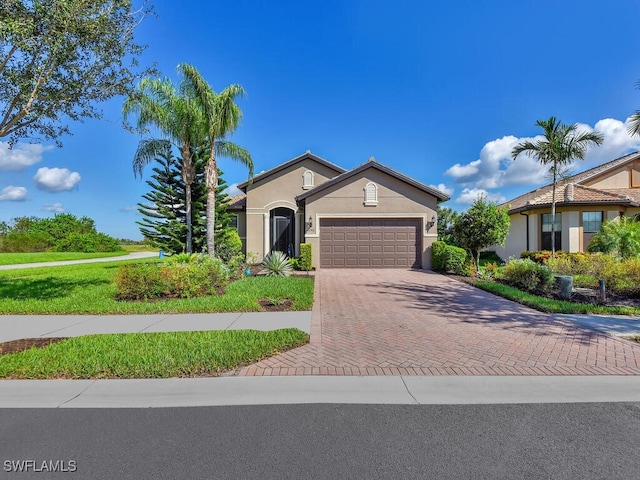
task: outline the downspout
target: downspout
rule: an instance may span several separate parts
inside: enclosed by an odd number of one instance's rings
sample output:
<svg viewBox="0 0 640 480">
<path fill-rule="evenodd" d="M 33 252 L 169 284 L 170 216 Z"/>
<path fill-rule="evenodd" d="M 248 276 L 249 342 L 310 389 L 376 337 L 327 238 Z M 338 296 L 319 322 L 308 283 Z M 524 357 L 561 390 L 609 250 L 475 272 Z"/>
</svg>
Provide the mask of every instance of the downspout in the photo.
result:
<svg viewBox="0 0 640 480">
<path fill-rule="evenodd" d="M 520 211 L 520 215 L 526 216 L 526 251 L 529 251 L 530 249 L 529 230 L 529 214 L 521 212 Z"/>
</svg>

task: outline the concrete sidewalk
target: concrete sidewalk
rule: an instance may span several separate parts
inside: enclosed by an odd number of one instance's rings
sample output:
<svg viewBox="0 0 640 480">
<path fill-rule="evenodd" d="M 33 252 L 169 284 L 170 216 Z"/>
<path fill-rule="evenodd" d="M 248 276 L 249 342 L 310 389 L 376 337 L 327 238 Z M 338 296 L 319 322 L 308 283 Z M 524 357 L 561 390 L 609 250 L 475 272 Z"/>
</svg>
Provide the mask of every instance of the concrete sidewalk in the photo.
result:
<svg viewBox="0 0 640 480">
<path fill-rule="evenodd" d="M 42 262 L 22 264 L 0 265 L 0 270 L 9 270 L 29 268 L 34 268 L 52 266 L 58 266 L 79 264 L 88 263 L 96 263 L 147 258 L 158 257 L 160 254 L 153 252 L 132 252 L 129 254 L 120 256 L 102 257 L 89 259 L 73 260 L 62 261 Z"/>
<path fill-rule="evenodd" d="M 640 336 L 640 317 L 634 316 L 610 315 L 591 315 L 585 314 L 581 315 L 571 314 L 555 314 L 554 318 L 569 320 L 578 324 L 578 325 L 602 332 L 610 335 L 627 337 L 630 336 Z"/>
<path fill-rule="evenodd" d="M 473 376 L 465 377 L 443 376 L 373 376 L 365 377 L 299 376 L 295 377 L 269 377 L 253 378 L 241 377 L 152 379 L 148 380 L 32 380 L 0 381 L 0 408 L 150 408 L 207 406 L 339 403 L 364 404 L 473 404 L 548 403 L 627 402 L 640 402 L 640 379 L 636 377 L 603 376 L 589 377 L 527 377 Z"/>
<path fill-rule="evenodd" d="M 286 328 L 297 328 L 310 334 L 312 311 L 258 312 L 201 314 L 164 314 L 140 315 L 0 315 L 0 343 L 23 338 L 48 337 L 71 337 L 94 334 L 152 332 L 175 331 L 228 330 L 252 329 L 265 331 Z"/>
</svg>

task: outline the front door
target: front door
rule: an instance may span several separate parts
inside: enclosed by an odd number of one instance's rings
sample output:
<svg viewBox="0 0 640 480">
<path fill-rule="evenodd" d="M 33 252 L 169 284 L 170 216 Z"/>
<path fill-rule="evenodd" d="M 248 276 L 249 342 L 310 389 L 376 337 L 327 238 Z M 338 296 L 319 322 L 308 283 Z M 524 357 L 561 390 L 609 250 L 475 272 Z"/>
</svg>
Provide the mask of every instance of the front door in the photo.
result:
<svg viewBox="0 0 640 480">
<path fill-rule="evenodd" d="M 270 237 L 271 251 L 281 251 L 291 258 L 294 254 L 294 211 L 287 208 L 277 208 L 271 211 L 271 228 Z"/>
</svg>

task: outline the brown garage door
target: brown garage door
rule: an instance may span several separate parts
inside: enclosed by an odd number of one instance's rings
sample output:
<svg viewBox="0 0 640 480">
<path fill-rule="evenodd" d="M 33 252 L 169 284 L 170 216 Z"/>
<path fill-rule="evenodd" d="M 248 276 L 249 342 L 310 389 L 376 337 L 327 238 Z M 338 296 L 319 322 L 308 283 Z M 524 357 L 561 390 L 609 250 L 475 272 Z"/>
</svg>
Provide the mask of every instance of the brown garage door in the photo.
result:
<svg viewBox="0 0 640 480">
<path fill-rule="evenodd" d="M 420 219 L 325 219 L 320 221 L 320 268 L 381 268 L 385 267 L 394 268 L 421 267 L 421 250 Z"/>
</svg>

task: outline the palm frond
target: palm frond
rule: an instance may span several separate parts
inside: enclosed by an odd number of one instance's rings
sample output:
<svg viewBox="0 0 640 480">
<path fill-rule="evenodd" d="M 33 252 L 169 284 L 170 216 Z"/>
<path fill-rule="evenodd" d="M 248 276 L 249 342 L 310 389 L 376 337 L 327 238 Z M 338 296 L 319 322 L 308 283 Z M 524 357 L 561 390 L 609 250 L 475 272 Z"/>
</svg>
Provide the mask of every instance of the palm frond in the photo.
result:
<svg viewBox="0 0 640 480">
<path fill-rule="evenodd" d="M 627 130 L 630 135 L 640 135 L 640 110 L 636 110 L 629 118 L 629 124 L 627 128 Z"/>
<path fill-rule="evenodd" d="M 249 169 L 249 177 L 252 178 L 254 174 L 254 165 L 251 156 L 248 151 L 237 145 L 231 142 L 220 140 L 215 141 L 215 152 L 217 156 L 227 157 L 244 165 Z"/>
<path fill-rule="evenodd" d="M 144 139 L 139 142 L 138 147 L 134 156 L 133 163 L 134 176 L 138 177 L 138 176 L 142 177 L 144 167 L 159 156 L 171 156 L 171 144 L 168 140 L 156 139 Z"/>
</svg>

